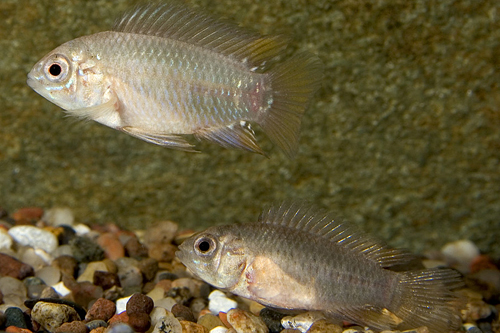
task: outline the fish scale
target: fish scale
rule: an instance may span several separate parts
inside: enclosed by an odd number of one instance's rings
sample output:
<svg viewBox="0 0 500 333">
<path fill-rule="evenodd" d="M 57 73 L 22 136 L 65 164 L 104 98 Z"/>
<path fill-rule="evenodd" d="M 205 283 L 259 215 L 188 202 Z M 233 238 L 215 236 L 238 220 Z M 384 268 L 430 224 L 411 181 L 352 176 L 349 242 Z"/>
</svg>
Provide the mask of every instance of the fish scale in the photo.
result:
<svg viewBox="0 0 500 333">
<path fill-rule="evenodd" d="M 405 252 L 393 249 L 363 233 L 349 223 L 335 221 L 332 215 L 311 206 L 298 203 L 285 203 L 262 214 L 258 222 L 217 226 L 209 228 L 188 238 L 180 245 L 176 255 L 195 275 L 214 286 L 276 309 L 319 311 L 336 321 L 343 320 L 380 330 L 406 330 L 426 325 L 431 332 L 445 332 L 460 328 L 460 310 L 464 305 L 463 299 L 453 290 L 464 285 L 460 275 L 452 269 L 440 269 L 393 271 L 391 267 L 408 263 L 414 257 Z"/>
<path fill-rule="evenodd" d="M 265 155 L 257 143 L 249 122 L 257 123 L 271 140 L 291 158 L 297 151 L 301 118 L 321 80 L 322 64 L 316 56 L 303 52 L 282 61 L 281 57 L 287 41 L 279 36 L 265 37 L 190 8 L 179 2 L 173 1 L 166 4 L 153 4 L 138 7 L 126 13 L 117 22 L 112 30 L 77 38 L 58 47 L 39 61 L 28 75 L 28 83 L 35 91 L 75 116 L 90 119 L 155 144 L 187 151 L 196 151 L 183 136 L 191 134 L 197 139 L 211 141 L 228 148 L 238 148 Z M 63 86 L 69 89 L 58 89 Z"/>
</svg>

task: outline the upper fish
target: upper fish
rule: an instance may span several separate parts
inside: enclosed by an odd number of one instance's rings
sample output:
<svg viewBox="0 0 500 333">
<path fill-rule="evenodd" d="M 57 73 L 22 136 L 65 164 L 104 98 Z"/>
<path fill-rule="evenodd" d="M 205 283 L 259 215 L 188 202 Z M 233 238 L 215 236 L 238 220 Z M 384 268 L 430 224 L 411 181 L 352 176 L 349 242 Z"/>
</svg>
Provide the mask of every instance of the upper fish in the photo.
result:
<svg viewBox="0 0 500 333">
<path fill-rule="evenodd" d="M 272 208 L 262 214 L 258 222 L 212 227 L 185 240 L 180 246 L 176 254 L 189 270 L 208 283 L 273 308 L 291 310 L 321 311 L 330 318 L 347 321 L 381 330 L 403 330 L 426 326 L 433 332 L 445 332 L 459 329 L 461 322 L 459 314 L 464 302 L 453 289 L 463 286 L 462 278 L 456 271 L 449 269 L 421 269 L 402 271 L 391 270 L 396 264 L 400 268 L 415 258 L 409 253 L 391 248 L 363 233 L 347 222 L 340 223 L 335 221 L 332 214 L 302 203 L 286 203 Z"/>
<path fill-rule="evenodd" d="M 321 81 L 323 65 L 314 54 L 303 52 L 281 60 L 288 41 L 281 36 L 262 36 L 230 22 L 213 17 L 177 1 L 140 6 L 124 14 L 115 24 L 112 30 L 74 39 L 59 46 L 40 60 L 28 74 L 27 84 L 40 95 L 64 109 L 70 115 L 90 119 L 155 144 L 186 151 L 194 151 L 194 147 L 183 136 L 190 133 L 197 138 L 211 141 L 227 148 L 238 148 L 261 154 L 265 154 L 257 143 L 250 123 L 257 123 L 272 141 L 291 158 L 297 153 L 301 119 Z"/>
</svg>

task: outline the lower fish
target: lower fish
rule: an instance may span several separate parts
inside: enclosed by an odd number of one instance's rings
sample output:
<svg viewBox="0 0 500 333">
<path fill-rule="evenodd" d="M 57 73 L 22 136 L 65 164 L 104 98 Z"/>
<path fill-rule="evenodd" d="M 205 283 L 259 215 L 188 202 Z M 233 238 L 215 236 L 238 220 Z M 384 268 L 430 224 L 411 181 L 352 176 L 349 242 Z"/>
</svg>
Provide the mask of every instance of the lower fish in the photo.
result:
<svg viewBox="0 0 500 333">
<path fill-rule="evenodd" d="M 258 222 L 254 223 L 214 226 L 185 240 L 180 246 L 176 254 L 189 270 L 209 284 L 276 309 L 314 311 L 320 311 L 332 319 L 343 320 L 381 330 L 394 329 L 402 330 L 425 326 L 432 332 L 443 332 L 459 329 L 461 322 L 459 312 L 464 303 L 454 290 L 462 286 L 463 282 L 459 273 L 451 269 L 422 269 L 403 271 L 390 270 L 391 267 L 404 265 L 414 258 L 409 253 L 391 248 L 359 231 L 352 224 L 336 222 L 331 214 L 307 205 L 292 203 L 274 207 L 262 214 Z"/>
<path fill-rule="evenodd" d="M 191 8 L 179 1 L 172 0 L 167 2 L 144 5 L 127 12 L 119 19 L 111 30 L 77 38 L 61 45 L 42 58 L 28 74 L 28 85 L 39 94 L 62 108 L 71 115 L 92 120 L 152 143 L 185 151 L 195 151 L 192 145 L 183 137 L 188 134 L 216 143 L 227 148 L 238 148 L 265 155 L 256 140 L 250 123 L 257 123 L 270 139 L 291 158 L 296 154 L 302 117 L 321 81 L 323 65 L 317 56 L 303 51 L 283 61 L 287 40 L 281 36 L 264 36 Z"/>
</svg>

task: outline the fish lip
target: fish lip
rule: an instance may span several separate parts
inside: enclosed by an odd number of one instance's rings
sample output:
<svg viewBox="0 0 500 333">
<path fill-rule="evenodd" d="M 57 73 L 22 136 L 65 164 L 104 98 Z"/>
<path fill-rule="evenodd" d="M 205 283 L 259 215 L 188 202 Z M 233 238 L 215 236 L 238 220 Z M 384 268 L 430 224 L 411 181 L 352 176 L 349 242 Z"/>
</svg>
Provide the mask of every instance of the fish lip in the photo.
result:
<svg viewBox="0 0 500 333">
<path fill-rule="evenodd" d="M 32 72 L 31 72 L 27 74 L 27 82 L 26 80 L 27 85 L 33 89 L 33 90 L 37 90 L 36 89 L 38 82 L 38 81 L 35 76 Z"/>
<path fill-rule="evenodd" d="M 183 253 L 181 250 L 176 250 L 178 251 L 175 251 L 175 256 L 178 257 L 181 261 L 182 263 L 183 261 L 182 257 Z"/>
</svg>

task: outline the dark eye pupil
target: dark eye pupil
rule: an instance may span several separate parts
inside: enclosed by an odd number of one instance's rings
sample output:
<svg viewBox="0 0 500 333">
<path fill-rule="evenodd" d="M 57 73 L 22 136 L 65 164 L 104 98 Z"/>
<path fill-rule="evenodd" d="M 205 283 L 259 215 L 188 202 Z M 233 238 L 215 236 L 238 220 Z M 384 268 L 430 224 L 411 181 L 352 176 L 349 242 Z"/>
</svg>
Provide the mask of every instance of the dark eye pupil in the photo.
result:
<svg viewBox="0 0 500 333">
<path fill-rule="evenodd" d="M 201 252 L 207 252 L 210 248 L 210 243 L 207 241 L 203 241 L 199 243 L 198 247 Z"/>
<path fill-rule="evenodd" d="M 53 76 L 59 76 L 61 74 L 62 70 L 61 66 L 58 64 L 52 64 L 49 68 L 49 73 Z"/>
</svg>

